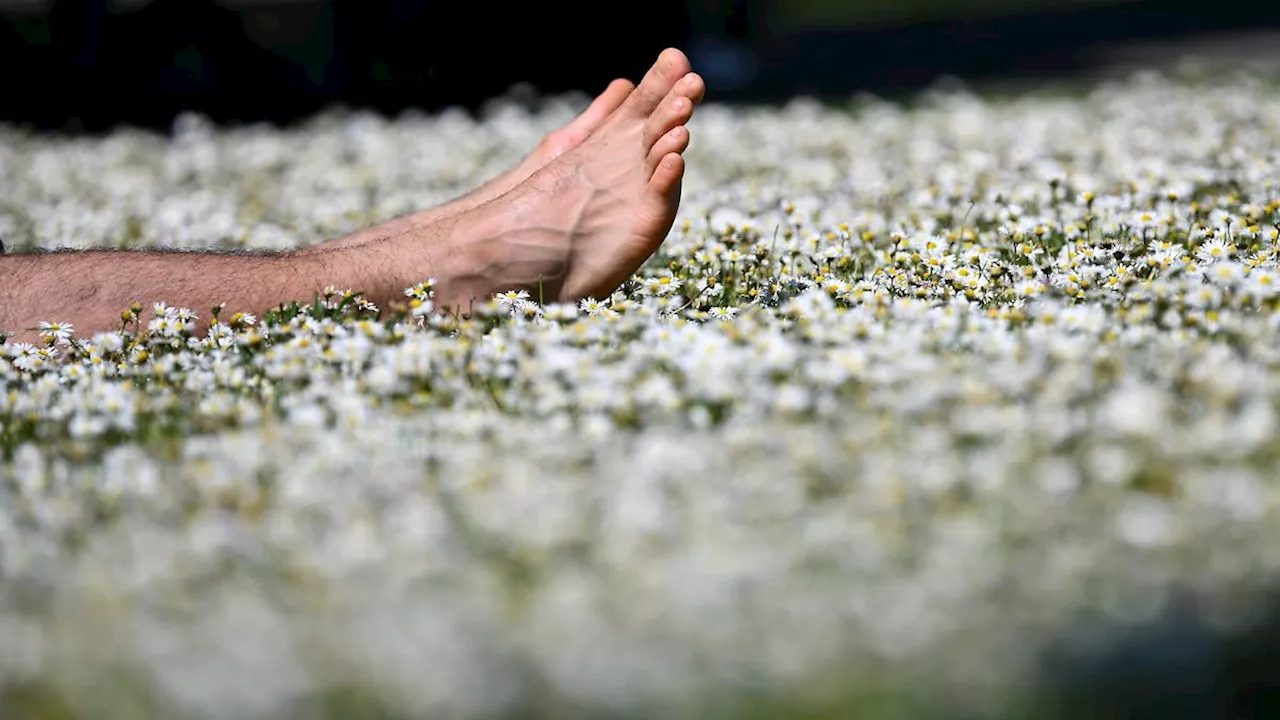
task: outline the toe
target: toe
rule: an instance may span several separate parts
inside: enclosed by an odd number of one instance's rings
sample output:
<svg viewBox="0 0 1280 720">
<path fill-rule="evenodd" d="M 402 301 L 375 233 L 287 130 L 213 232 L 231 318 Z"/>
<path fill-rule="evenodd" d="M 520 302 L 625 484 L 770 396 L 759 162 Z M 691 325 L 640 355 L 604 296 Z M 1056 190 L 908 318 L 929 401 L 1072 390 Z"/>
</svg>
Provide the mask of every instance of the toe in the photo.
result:
<svg viewBox="0 0 1280 720">
<path fill-rule="evenodd" d="M 691 71 L 690 63 L 686 55 L 678 49 L 669 48 L 664 50 L 642 80 L 639 86 L 627 101 L 627 106 L 634 115 L 648 115 L 653 112 L 681 78 Z"/>
<path fill-rule="evenodd" d="M 680 186 L 685 167 L 684 160 L 680 154 L 672 152 L 665 155 L 659 162 L 649 183 L 647 190 L 653 201 L 658 202 L 672 209 L 672 214 L 679 201 Z"/>
<path fill-rule="evenodd" d="M 647 175 L 651 177 L 664 157 L 672 153 L 683 153 L 688 147 L 690 140 L 690 131 L 681 124 L 672 128 L 655 142 L 646 159 L 646 165 Z"/>
<path fill-rule="evenodd" d="M 705 82 L 698 73 L 693 72 L 689 72 L 678 82 L 674 91 L 684 96 L 689 98 L 696 104 L 701 103 L 705 98 Z"/>
<path fill-rule="evenodd" d="M 679 95 L 673 90 L 664 102 L 649 117 L 646 121 L 643 134 L 643 145 L 646 149 L 652 147 L 655 142 L 673 128 L 687 122 L 693 114 L 693 101 L 686 97 Z"/>
</svg>

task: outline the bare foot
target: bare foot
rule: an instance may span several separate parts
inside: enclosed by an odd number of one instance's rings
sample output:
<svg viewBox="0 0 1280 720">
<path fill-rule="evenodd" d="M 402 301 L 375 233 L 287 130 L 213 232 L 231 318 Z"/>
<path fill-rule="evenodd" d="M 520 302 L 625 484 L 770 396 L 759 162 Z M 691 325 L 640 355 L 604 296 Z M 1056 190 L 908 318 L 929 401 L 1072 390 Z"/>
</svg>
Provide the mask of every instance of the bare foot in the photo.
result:
<svg viewBox="0 0 1280 720">
<path fill-rule="evenodd" d="M 471 261 L 470 269 L 450 276 L 460 279 L 451 287 L 437 288 L 439 302 L 445 306 L 463 309 L 493 293 L 512 288 L 527 288 L 551 302 L 608 296 L 660 246 L 672 226 L 679 204 L 684 166 L 682 154 L 690 142 L 686 124 L 706 91 L 702 78 L 691 71 L 688 58 L 677 49 L 665 50 L 634 92 L 586 141 L 562 154 L 505 195 L 452 219 L 449 255 Z"/>
<path fill-rule="evenodd" d="M 662 244 L 678 209 L 689 132 L 685 126 L 705 91 L 703 80 L 690 70 L 688 58 L 678 50 L 666 49 L 635 90 L 593 130 L 568 135 L 559 155 L 514 188 L 468 210 L 394 236 L 324 253 L 285 253 L 270 257 L 207 255 L 197 261 L 164 253 L 124 253 L 107 264 L 96 254 L 43 263 L 21 258 L 0 258 L 0 270 L 11 265 L 15 276 L 36 278 L 17 285 L 18 293 L 0 283 L 0 326 L 23 327 L 41 316 L 73 324 L 81 333 L 101 331 L 119 323 L 118 309 L 137 301 L 167 300 L 177 307 L 210 307 L 222 300 L 221 293 L 241 297 L 241 307 L 257 312 L 325 284 L 361 289 L 375 304 L 391 307 L 403 298 L 405 288 L 435 276 L 437 308 L 466 312 L 474 300 L 486 301 L 493 294 L 516 288 L 541 289 L 539 297 L 556 302 L 608 296 Z M 110 296 L 97 294 L 93 302 L 57 304 L 56 297 L 92 297 L 99 287 L 115 289 Z M 116 276 L 150 281 L 142 284 L 110 282 Z M 60 295 L 46 289 L 78 284 Z"/>
<path fill-rule="evenodd" d="M 539 144 L 519 165 L 488 181 L 470 193 L 443 205 L 397 218 L 337 239 L 300 249 L 299 255 L 350 247 L 376 239 L 399 235 L 407 231 L 426 226 L 445 218 L 474 208 L 507 192 L 553 160 L 579 145 L 621 105 L 636 87 L 626 79 L 615 79 L 582 113 L 564 127 L 545 136 Z"/>
</svg>

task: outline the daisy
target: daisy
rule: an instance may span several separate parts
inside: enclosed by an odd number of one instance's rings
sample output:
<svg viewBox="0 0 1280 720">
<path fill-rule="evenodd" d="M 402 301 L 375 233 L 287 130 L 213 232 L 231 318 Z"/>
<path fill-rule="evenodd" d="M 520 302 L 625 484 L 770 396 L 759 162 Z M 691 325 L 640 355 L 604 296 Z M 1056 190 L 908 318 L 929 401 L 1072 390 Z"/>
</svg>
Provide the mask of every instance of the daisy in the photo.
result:
<svg viewBox="0 0 1280 720">
<path fill-rule="evenodd" d="M 530 303 L 530 296 L 528 291 L 524 290 L 512 290 L 496 295 L 494 298 L 500 310 L 512 314 L 517 314 L 521 312 L 524 306 Z"/>
<path fill-rule="evenodd" d="M 37 323 L 37 329 L 40 336 L 47 340 L 51 339 L 60 342 L 67 342 L 72 335 L 73 325 L 69 323 L 49 322 L 41 321 Z"/>
<path fill-rule="evenodd" d="M 1226 241 L 1220 238 L 1214 238 L 1204 243 L 1197 249 L 1196 254 L 1197 259 L 1206 264 L 1222 260 L 1234 254 L 1235 248 Z"/>
<path fill-rule="evenodd" d="M 418 297 L 413 297 L 409 303 L 411 315 L 416 318 L 420 318 L 431 314 L 433 310 L 433 301 L 429 299 L 425 299 Z"/>
<path fill-rule="evenodd" d="M 602 302 L 593 298 L 584 298 L 579 302 L 578 309 L 590 316 L 598 315 L 608 311 L 607 306 Z"/>
</svg>

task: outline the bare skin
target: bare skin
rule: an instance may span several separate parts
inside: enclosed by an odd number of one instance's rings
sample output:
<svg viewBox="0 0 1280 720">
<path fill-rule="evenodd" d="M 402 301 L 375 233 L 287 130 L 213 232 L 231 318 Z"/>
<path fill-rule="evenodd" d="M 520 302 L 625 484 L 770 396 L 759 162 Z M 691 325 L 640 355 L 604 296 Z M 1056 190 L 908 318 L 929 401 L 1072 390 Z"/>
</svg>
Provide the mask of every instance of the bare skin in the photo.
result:
<svg viewBox="0 0 1280 720">
<path fill-rule="evenodd" d="M 469 256 L 487 261 L 481 274 L 488 283 L 506 287 L 541 287 L 543 297 L 559 301 L 608 296 L 662 244 L 678 209 L 689 132 L 685 126 L 704 90 L 702 79 L 691 71 L 685 54 L 673 49 L 664 52 L 632 94 L 584 143 L 554 160 L 496 202 L 481 205 L 465 215 L 467 235 L 458 238 L 471 249 Z M 444 288 L 446 296 L 460 301 L 468 297 L 466 283 Z"/>
<path fill-rule="evenodd" d="M 545 136 L 533 152 L 518 165 L 464 196 L 439 206 L 397 218 L 338 239 L 301 249 L 299 253 L 312 253 L 360 244 L 369 240 L 396 235 L 417 228 L 425 227 L 444 218 L 472 209 L 507 192 L 553 160 L 581 143 L 602 124 L 605 119 L 616 110 L 636 87 L 627 79 L 615 79 L 602 94 L 596 97 L 586 110 L 564 127 Z"/>
<path fill-rule="evenodd" d="M 636 89 L 615 82 L 582 116 L 546 141 L 520 166 L 459 201 L 307 249 L 280 253 L 236 254 L 141 251 L 92 251 L 0 256 L 0 332 L 16 332 L 16 341 L 37 342 L 36 320 L 72 323 L 77 337 L 120 327 L 120 312 L 137 301 L 145 306 L 160 301 L 200 313 L 199 332 L 207 328 L 206 309 L 225 302 L 225 312 L 261 312 L 293 300 L 306 300 L 326 285 L 358 290 L 381 308 L 404 300 L 403 289 L 435 276 L 437 307 L 465 314 L 473 305 L 507 289 L 538 289 L 548 302 L 608 296 L 660 246 L 669 231 L 679 205 L 689 120 L 706 87 L 679 50 L 665 50 Z"/>
</svg>

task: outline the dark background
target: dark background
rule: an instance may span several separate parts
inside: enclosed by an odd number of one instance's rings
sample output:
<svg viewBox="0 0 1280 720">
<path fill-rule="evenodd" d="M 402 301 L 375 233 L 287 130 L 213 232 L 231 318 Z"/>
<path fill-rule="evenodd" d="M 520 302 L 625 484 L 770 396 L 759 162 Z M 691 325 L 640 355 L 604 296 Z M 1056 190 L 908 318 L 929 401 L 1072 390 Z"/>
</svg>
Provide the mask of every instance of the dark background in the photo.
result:
<svg viewBox="0 0 1280 720">
<path fill-rule="evenodd" d="M 637 79 L 663 46 L 681 46 L 708 82 L 710 96 L 721 101 L 776 101 L 799 93 L 839 97 L 863 90 L 886 94 L 915 90 L 947 74 L 969 79 L 1055 77 L 1087 70 L 1098 56 L 1090 50 L 1158 39 L 1181 41 L 1210 33 L 1280 26 L 1280 3 L 1186 0 L 863 0 L 647 0 L 643 2 L 516 2 L 409 0 L 0 0 L 0 120 L 63 131 L 100 131 L 122 123 L 168 128 L 177 112 L 195 109 L 223 122 L 267 120 L 284 123 L 337 103 L 394 112 L 410 106 L 430 110 L 452 105 L 474 108 L 522 81 L 548 94 L 575 89 L 596 93 L 617 75 Z"/>
</svg>

